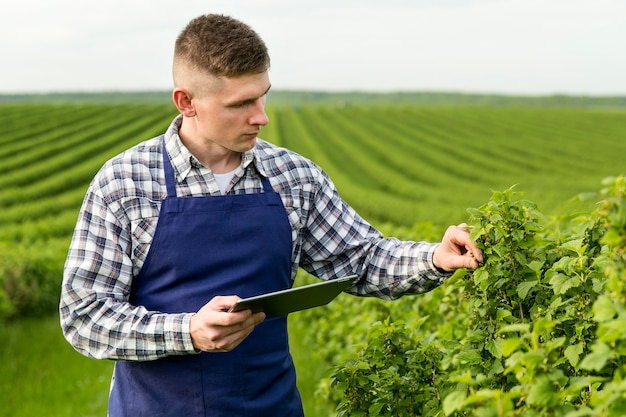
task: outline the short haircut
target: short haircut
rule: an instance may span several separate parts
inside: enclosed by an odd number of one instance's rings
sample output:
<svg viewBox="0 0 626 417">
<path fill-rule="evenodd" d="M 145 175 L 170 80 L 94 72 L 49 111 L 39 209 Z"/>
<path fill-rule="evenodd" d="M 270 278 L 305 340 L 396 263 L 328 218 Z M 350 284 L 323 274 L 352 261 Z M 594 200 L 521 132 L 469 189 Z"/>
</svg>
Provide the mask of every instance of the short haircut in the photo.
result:
<svg viewBox="0 0 626 417">
<path fill-rule="evenodd" d="M 270 64 L 269 54 L 266 45 L 259 35 L 246 24 L 233 18 L 217 14 L 208 14 L 192 19 L 178 37 L 175 44 L 174 59 L 174 69 L 179 65 L 184 65 L 190 69 L 202 71 L 215 76 L 235 77 L 250 74 L 258 74 L 269 70 Z"/>
</svg>

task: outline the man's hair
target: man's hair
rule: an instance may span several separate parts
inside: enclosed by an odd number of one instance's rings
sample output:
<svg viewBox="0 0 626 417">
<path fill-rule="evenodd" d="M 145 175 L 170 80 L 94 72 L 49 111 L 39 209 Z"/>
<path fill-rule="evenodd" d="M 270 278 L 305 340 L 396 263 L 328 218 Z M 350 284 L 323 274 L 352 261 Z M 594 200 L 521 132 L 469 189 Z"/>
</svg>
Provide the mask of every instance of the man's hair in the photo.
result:
<svg viewBox="0 0 626 417">
<path fill-rule="evenodd" d="M 248 74 L 257 74 L 268 70 L 270 66 L 270 60 L 267 48 L 261 37 L 246 24 L 233 18 L 217 14 L 207 14 L 194 19 L 185 27 L 176 40 L 174 55 L 174 67 L 182 64 L 193 70 L 199 70 L 215 76 L 235 77 Z"/>
</svg>

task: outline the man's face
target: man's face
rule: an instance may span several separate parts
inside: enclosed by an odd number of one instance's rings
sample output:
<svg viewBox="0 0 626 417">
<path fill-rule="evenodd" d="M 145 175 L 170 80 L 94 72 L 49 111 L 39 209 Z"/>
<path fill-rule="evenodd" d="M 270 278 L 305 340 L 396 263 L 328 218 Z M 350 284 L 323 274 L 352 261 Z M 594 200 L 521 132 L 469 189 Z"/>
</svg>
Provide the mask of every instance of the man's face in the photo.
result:
<svg viewBox="0 0 626 417">
<path fill-rule="evenodd" d="M 254 147 L 260 128 L 268 123 L 268 118 L 265 112 L 266 95 L 270 87 L 269 77 L 267 71 L 259 74 L 246 75 L 234 78 L 206 76 L 207 83 L 199 87 L 200 93 L 192 97 L 192 104 L 195 110 L 194 122 L 196 135 L 209 146 L 215 145 L 236 152 L 244 152 Z"/>
</svg>

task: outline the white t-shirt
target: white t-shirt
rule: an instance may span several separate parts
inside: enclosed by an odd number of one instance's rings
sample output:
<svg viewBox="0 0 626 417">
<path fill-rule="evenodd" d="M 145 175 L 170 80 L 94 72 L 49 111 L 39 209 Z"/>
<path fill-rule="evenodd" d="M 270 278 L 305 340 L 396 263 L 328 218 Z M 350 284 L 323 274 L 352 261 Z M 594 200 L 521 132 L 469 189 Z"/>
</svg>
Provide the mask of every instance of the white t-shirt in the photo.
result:
<svg viewBox="0 0 626 417">
<path fill-rule="evenodd" d="M 230 183 L 235 174 L 236 169 L 232 171 L 227 173 L 219 174 L 212 173 L 216 181 L 222 195 L 224 195 L 227 187 Z"/>
</svg>

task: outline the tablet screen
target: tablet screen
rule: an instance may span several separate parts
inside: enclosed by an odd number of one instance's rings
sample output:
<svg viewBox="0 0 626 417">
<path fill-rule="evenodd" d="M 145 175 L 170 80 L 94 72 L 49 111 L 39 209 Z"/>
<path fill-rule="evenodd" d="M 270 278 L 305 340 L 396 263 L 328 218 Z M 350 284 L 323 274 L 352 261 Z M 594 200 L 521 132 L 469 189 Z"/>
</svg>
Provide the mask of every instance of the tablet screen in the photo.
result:
<svg viewBox="0 0 626 417">
<path fill-rule="evenodd" d="M 269 317 L 282 315 L 327 304 L 335 298 L 338 294 L 352 286 L 357 278 L 356 274 L 309 285 L 287 289 L 239 300 L 229 311 L 252 310 L 253 313 L 263 311 Z"/>
</svg>

